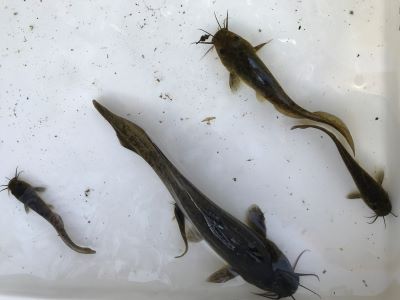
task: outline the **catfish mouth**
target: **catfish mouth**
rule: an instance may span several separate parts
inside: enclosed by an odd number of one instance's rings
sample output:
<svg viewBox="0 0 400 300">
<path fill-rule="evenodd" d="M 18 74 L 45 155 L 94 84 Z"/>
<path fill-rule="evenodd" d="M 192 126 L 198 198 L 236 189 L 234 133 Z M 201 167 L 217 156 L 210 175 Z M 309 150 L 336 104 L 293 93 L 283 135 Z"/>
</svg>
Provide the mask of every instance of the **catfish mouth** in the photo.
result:
<svg viewBox="0 0 400 300">
<path fill-rule="evenodd" d="M 216 20 L 218 26 L 218 30 L 214 35 L 203 29 L 198 29 L 204 33 L 197 42 L 193 42 L 192 44 L 207 44 L 212 45 L 206 52 L 202 57 L 202 58 L 207 55 L 210 51 L 212 51 L 215 45 L 219 43 L 217 42 L 223 39 L 223 36 L 220 35 L 223 33 L 228 32 L 228 22 L 229 16 L 227 11 L 226 17 L 222 23 L 223 25 L 222 27 L 221 24 L 218 19 L 215 12 L 214 11 L 214 16 Z M 212 39 L 211 41 L 207 41 L 211 35 Z"/>
<path fill-rule="evenodd" d="M 395 214 L 392 211 L 391 204 L 389 208 L 390 209 L 381 210 L 377 211 L 376 210 L 374 215 L 365 218 L 372 219 L 372 220 L 366 223 L 371 224 L 372 224 L 376 222 L 378 218 L 382 217 L 382 220 L 383 218 L 385 229 L 386 227 L 386 221 L 385 217 L 389 215 L 389 214 L 397 218 L 399 216 Z"/>
<path fill-rule="evenodd" d="M 305 276 L 312 276 L 320 280 L 318 275 L 311 273 L 312 274 L 298 273 L 294 272 L 300 259 L 303 255 L 303 254 L 311 250 L 303 250 L 298 256 L 295 261 L 293 265 L 293 272 L 288 271 L 280 269 L 276 269 L 277 274 L 277 278 L 273 284 L 270 288 L 261 288 L 265 292 L 257 293 L 252 293 L 265 298 L 272 299 L 279 299 L 283 298 L 290 297 L 294 300 L 296 300 L 294 296 L 299 286 L 315 295 L 321 299 L 320 295 L 311 289 L 301 284 L 300 283 L 300 277 Z"/>
<path fill-rule="evenodd" d="M 378 218 L 382 217 L 386 229 L 386 221 L 385 217 L 389 215 L 389 214 L 397 218 L 398 216 L 392 212 L 392 205 L 389 198 L 388 194 L 385 192 L 385 194 L 382 199 L 381 197 L 380 203 L 379 205 L 375 202 L 371 204 L 367 204 L 374 212 L 373 216 L 365 217 L 372 220 L 366 223 L 371 224 L 372 224 L 376 222 Z"/>
<path fill-rule="evenodd" d="M 11 188 L 15 185 L 18 180 L 19 176 L 23 171 L 18 172 L 18 166 L 15 171 L 15 173 L 14 177 L 10 179 L 11 178 L 6 177 L 7 180 L 9 181 L 8 184 L 6 184 L 0 185 L 0 187 L 4 187 L 4 188 L 0 190 L 0 192 L 5 191 L 3 190 L 8 190 L 8 194 L 13 188 Z"/>
</svg>

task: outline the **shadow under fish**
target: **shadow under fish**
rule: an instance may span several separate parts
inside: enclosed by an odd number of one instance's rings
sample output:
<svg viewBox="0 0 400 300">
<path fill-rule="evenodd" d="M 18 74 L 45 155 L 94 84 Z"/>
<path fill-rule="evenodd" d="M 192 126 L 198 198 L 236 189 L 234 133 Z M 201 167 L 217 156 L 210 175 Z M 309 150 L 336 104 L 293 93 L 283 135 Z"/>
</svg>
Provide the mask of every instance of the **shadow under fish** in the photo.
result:
<svg viewBox="0 0 400 300">
<path fill-rule="evenodd" d="M 239 275 L 249 283 L 263 290 L 263 292 L 256 295 L 273 299 L 277 299 L 290 296 L 294 299 L 293 295 L 300 286 L 314 293 L 316 293 L 300 284 L 300 276 L 317 276 L 313 274 L 304 274 L 296 273 L 295 269 L 298 259 L 293 266 L 282 252 L 272 241 L 267 238 L 264 214 L 255 205 L 250 208 L 247 214 L 247 225 L 237 219 L 210 200 L 189 181 L 178 170 L 152 141 L 142 128 L 126 119 L 114 114 L 93 99 L 93 104 L 100 114 L 108 121 L 115 131 L 122 146 L 138 154 L 152 167 L 169 191 L 175 201 L 174 210 L 181 234 L 185 244 L 185 251 L 179 257 L 185 254 L 188 248 L 188 241 L 197 241 L 203 238 L 227 264 L 209 277 L 208 281 L 218 283 L 227 281 Z M 191 229 L 186 227 L 191 223 Z"/>
</svg>

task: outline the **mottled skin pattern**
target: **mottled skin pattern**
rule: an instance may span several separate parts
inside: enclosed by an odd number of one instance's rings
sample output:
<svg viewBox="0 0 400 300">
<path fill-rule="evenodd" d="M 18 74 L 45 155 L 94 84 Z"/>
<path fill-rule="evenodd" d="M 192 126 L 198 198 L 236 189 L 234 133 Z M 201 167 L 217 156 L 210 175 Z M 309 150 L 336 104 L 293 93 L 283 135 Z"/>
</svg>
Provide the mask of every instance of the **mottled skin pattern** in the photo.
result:
<svg viewBox="0 0 400 300">
<path fill-rule="evenodd" d="M 244 81 L 247 85 L 254 89 L 256 93 L 273 104 L 278 111 L 287 116 L 295 118 L 302 118 L 327 124 L 339 131 L 345 137 L 354 153 L 354 143 L 350 132 L 344 122 L 334 115 L 324 112 L 311 112 L 304 109 L 294 102 L 285 92 L 279 83 L 256 53 L 266 43 L 253 47 L 250 43 L 240 36 L 228 30 L 226 18 L 226 24 L 213 35 L 212 42 L 205 42 L 201 40 L 196 43 L 213 44 L 222 63 L 230 73 L 230 85 L 232 89 L 235 89 L 240 80 Z"/>
<path fill-rule="evenodd" d="M 41 199 L 37 192 L 41 188 L 35 188 L 26 182 L 19 179 L 17 173 L 14 178 L 9 181 L 7 188 L 19 201 L 23 203 L 27 212 L 30 208 L 37 213 L 50 223 L 55 229 L 65 244 L 73 250 L 79 253 L 86 254 L 93 254 L 97 252 L 89 248 L 80 247 L 73 242 L 65 231 L 63 222 L 60 216 L 52 211 L 50 207 Z"/>
<path fill-rule="evenodd" d="M 114 114 L 94 100 L 94 105 L 103 117 L 109 122 L 116 132 L 122 146 L 140 155 L 154 170 L 166 186 L 179 207 L 208 243 L 226 262 L 234 272 L 239 274 L 248 282 L 267 292 L 261 295 L 279 298 L 294 295 L 299 285 L 299 274 L 295 273 L 289 261 L 274 243 L 237 219 L 212 202 L 189 181 L 185 178 L 150 139 L 146 133 L 137 125 L 125 119 Z"/>
<path fill-rule="evenodd" d="M 391 213 L 392 213 L 392 206 L 387 192 L 383 188 L 380 181 L 379 183 L 367 173 L 355 160 L 336 137 L 336 136 L 327 130 L 321 127 L 313 125 L 301 125 L 292 127 L 294 129 L 301 128 L 299 129 L 314 128 L 323 131 L 333 140 L 337 148 L 359 191 L 359 198 L 362 198 L 369 208 L 373 210 L 375 214 L 372 218 L 376 218 L 370 223 L 372 223 L 379 217 L 384 217 Z"/>
</svg>

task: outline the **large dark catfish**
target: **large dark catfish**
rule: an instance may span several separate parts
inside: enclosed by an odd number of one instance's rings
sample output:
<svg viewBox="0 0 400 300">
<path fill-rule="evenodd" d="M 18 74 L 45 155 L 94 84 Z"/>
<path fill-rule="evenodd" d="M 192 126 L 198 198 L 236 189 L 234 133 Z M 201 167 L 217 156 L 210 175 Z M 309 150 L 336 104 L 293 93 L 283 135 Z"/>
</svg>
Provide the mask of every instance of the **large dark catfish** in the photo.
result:
<svg viewBox="0 0 400 300">
<path fill-rule="evenodd" d="M 299 286 L 299 277 L 306 274 L 299 274 L 294 271 L 297 262 L 292 266 L 289 261 L 277 246 L 266 237 L 266 231 L 264 215 L 257 206 L 252 206 L 249 210 L 247 218 L 248 225 L 243 223 L 222 209 L 210 200 L 179 172 L 177 168 L 170 162 L 162 152 L 151 140 L 142 128 L 127 120 L 114 114 L 94 100 L 93 103 L 95 107 L 114 129 L 122 146 L 137 153 L 150 165 L 164 183 L 175 201 L 175 215 L 182 235 L 187 249 L 187 238 L 185 230 L 185 218 L 190 221 L 200 236 L 205 239 L 208 243 L 227 264 L 208 278 L 209 282 L 225 282 L 238 275 L 242 276 L 245 280 L 263 290 L 259 295 L 276 299 L 291 296 L 295 293 Z"/>
</svg>

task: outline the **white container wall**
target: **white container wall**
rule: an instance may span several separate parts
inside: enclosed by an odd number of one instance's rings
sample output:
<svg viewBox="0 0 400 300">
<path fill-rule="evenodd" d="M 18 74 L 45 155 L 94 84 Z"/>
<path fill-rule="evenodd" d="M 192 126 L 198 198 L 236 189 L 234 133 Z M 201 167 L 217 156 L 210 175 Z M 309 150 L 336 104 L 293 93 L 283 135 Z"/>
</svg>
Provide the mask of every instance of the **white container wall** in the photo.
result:
<svg viewBox="0 0 400 300">
<path fill-rule="evenodd" d="M 400 214 L 400 198 L 399 13 L 400 1 L 365 0 L 197 1 L 150 0 L 78 1 L 17 1 L 5 0 L 0 2 L 0 178 L 13 177 L 16 167 L 24 171 L 20 177 L 33 185 L 48 188 L 42 196 L 63 218 L 67 230 L 77 243 L 96 249 L 96 255 L 80 255 L 66 247 L 51 226 L 34 212 L 26 214 L 23 205 L 5 191 L 0 194 L 0 299 L 194 299 L 263 299 L 251 293 L 260 291 L 238 278 L 224 284 L 209 284 L 204 280 L 225 263 L 203 242 L 190 245 L 187 255 L 179 259 L 173 258 L 182 252 L 184 245 L 173 217 L 172 198 L 153 170 L 136 154 L 120 146 L 114 131 L 92 106 L 92 98 L 141 126 L 184 175 L 217 204 L 243 221 L 248 207 L 255 202 L 265 211 L 268 235 L 293 262 L 303 249 L 311 249 L 300 261 L 297 271 L 318 274 L 321 282 L 312 277 L 302 277 L 301 283 L 321 294 L 323 299 L 397 299 L 400 292 L 400 219 L 390 216 L 373 224 L 366 224 L 372 211 L 360 200 L 347 200 L 346 196 L 355 186 L 332 141 L 324 134 L 313 129 L 292 131 L 290 127 L 302 121 L 284 117 L 267 102 L 258 102 L 254 91 L 244 85 L 234 94 L 229 90 L 229 75 L 213 50 L 203 58 L 208 46 L 192 44 L 203 34 L 198 27 L 213 33 L 218 29 L 213 13 L 222 21 L 229 9 L 229 28 L 255 45 L 273 39 L 258 54 L 290 96 L 305 109 L 327 111 L 340 117 L 348 125 L 356 145 L 356 159 L 372 174 L 385 170 L 384 186 L 392 198 L 394 214 Z M 300 287 L 294 296 L 298 300 L 319 298 Z M 208 123 L 202 120 L 208 117 L 216 117 Z"/>
</svg>

